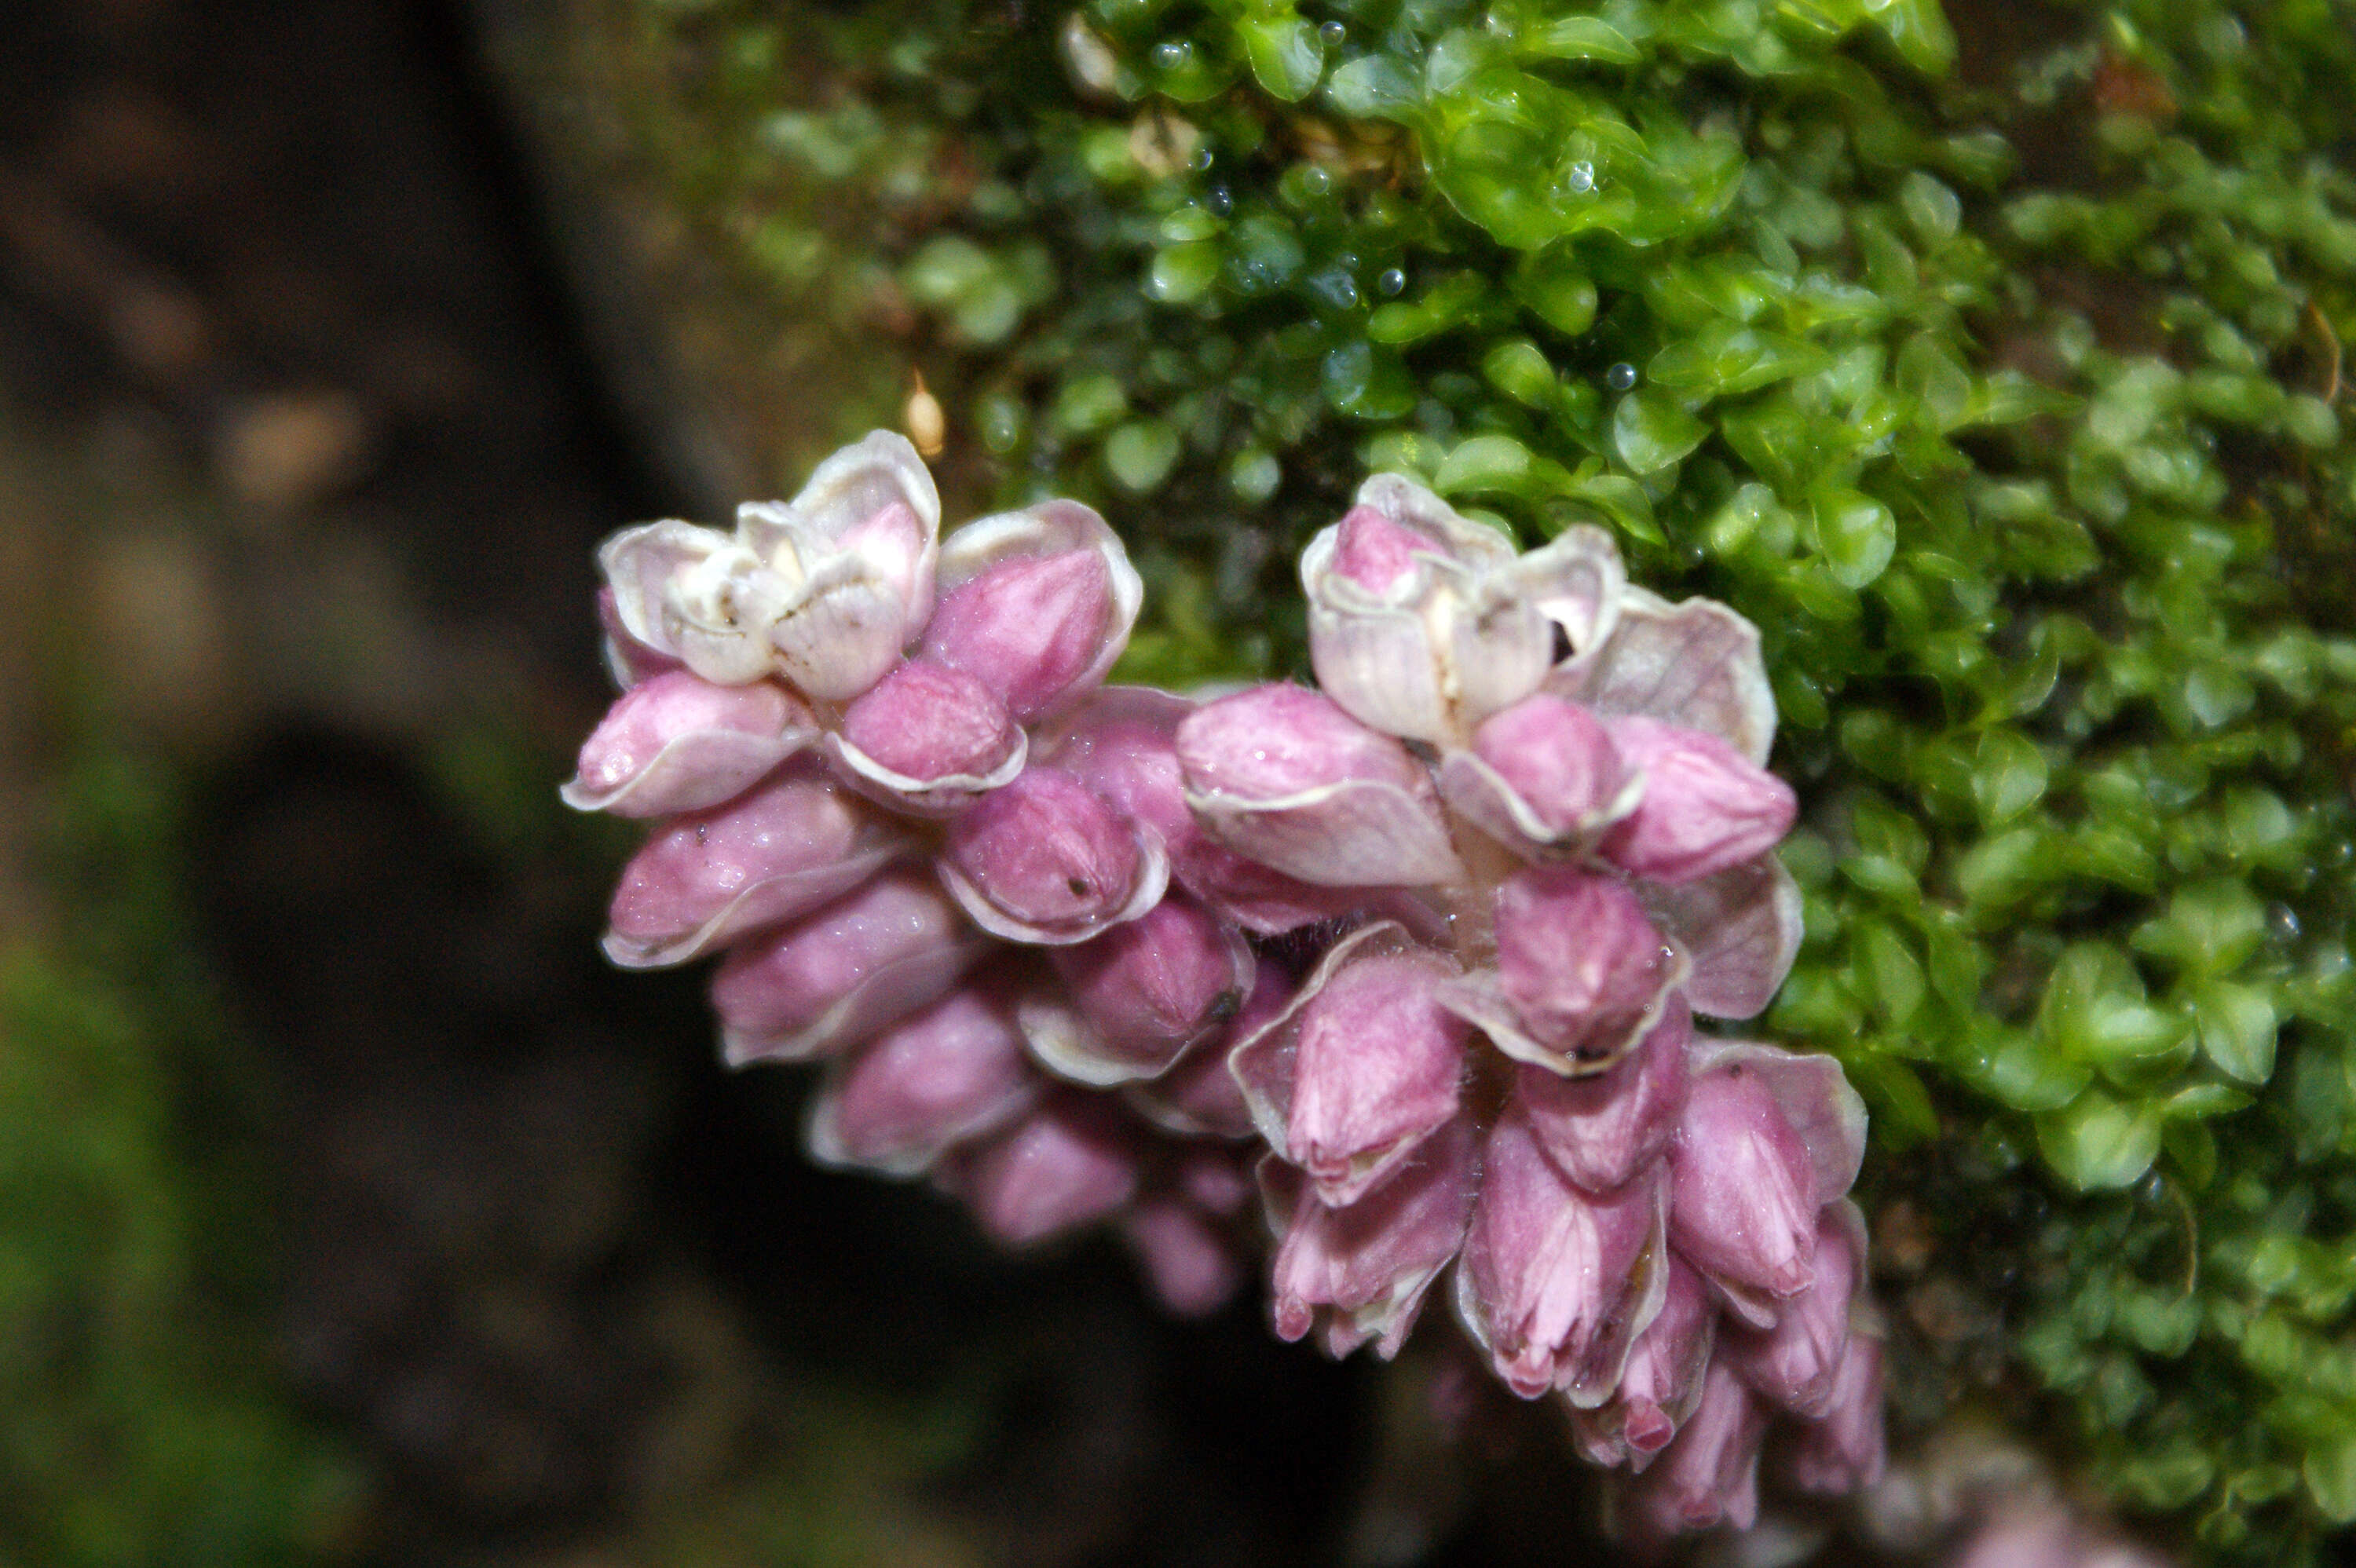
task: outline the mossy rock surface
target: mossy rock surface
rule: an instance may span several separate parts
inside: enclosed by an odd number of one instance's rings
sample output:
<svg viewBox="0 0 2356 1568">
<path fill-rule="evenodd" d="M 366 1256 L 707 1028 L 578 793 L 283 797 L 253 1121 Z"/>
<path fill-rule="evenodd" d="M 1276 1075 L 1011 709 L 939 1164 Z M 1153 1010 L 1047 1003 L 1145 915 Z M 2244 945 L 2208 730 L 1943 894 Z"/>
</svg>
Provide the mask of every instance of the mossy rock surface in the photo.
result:
<svg viewBox="0 0 2356 1568">
<path fill-rule="evenodd" d="M 788 490 L 817 453 L 901 412 L 917 375 L 948 411 L 945 487 L 968 510 L 1061 492 L 1101 506 L 1149 575 L 1148 611 L 1124 674 L 1171 684 L 1303 667 L 1293 552 L 1370 470 L 1405 469 L 1530 543 L 1581 520 L 1611 528 L 1642 582 L 1727 601 L 1761 625 L 1784 720 L 1775 762 L 1804 803 L 1786 859 L 1807 892 L 1808 944 L 1766 1026 L 1780 1040 L 1839 1055 L 1876 1113 L 1865 1186 L 1880 1230 L 1902 1425 L 1992 1407 L 2194 1561 L 2315 1561 L 2356 1513 L 2355 979 L 2349 944 L 2356 730 L 2356 8 L 2341 1 L 1938 6 L 1930 0 L 1096 0 L 1076 9 L 1012 0 L 785 7 L 743 0 L 483 0 L 491 42 L 541 147 L 621 381 L 681 468 L 720 502 Z"/>
</svg>

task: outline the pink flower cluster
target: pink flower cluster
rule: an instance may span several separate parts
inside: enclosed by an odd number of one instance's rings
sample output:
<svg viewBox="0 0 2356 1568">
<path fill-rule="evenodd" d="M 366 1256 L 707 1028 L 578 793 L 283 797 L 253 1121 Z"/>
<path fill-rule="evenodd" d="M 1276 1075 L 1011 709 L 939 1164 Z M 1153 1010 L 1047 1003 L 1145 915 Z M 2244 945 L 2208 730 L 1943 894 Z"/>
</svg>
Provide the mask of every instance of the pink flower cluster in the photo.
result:
<svg viewBox="0 0 2356 1568">
<path fill-rule="evenodd" d="M 1275 683 L 1206 701 L 1103 683 L 1138 613 L 1141 588 L 1115 536 L 1087 508 L 1059 500 L 970 524 L 937 543 L 938 499 L 908 443 L 881 432 L 829 460 L 791 504 L 744 507 L 734 537 L 674 522 L 625 531 L 604 548 L 609 647 L 626 692 L 584 750 L 573 805 L 666 819 L 623 875 L 606 946 L 617 964 L 668 965 L 725 949 L 712 988 L 729 1061 L 825 1060 L 808 1142 L 821 1161 L 937 1179 L 1013 1244 L 1115 1217 L 1173 1307 L 1206 1310 L 1236 1282 L 1251 1159 L 1272 1235 L 1276 1331 L 1394 1355 L 1444 1273 L 1457 1321 L 1514 1392 L 1565 1400 L 1584 1454 L 1633 1474 L 1620 1509 L 1634 1536 L 1751 1520 L 1762 1436 L 1782 1417 L 1796 1487 L 1846 1492 L 1879 1472 L 1879 1348 L 1851 1186 L 1863 1151 L 1864 1109 L 1834 1061 L 1695 1029 L 1764 1008 L 1800 939 L 1799 897 L 1772 852 L 1794 816 L 1792 792 L 1764 768 L 1775 719 L 1753 627 L 1723 606 L 1632 588 L 1608 536 L 1582 527 L 1526 555 L 1401 475 L 1378 475 L 1301 558 L 1318 690 Z"/>
</svg>

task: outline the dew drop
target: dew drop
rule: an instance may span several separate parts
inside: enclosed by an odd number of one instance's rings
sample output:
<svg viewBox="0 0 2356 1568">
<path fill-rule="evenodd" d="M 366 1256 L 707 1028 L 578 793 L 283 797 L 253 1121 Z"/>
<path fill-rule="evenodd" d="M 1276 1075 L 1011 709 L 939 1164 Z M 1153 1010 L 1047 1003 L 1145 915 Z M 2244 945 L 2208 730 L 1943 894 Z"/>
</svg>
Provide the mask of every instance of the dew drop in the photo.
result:
<svg viewBox="0 0 2356 1568">
<path fill-rule="evenodd" d="M 1393 266 L 1380 273 L 1377 280 L 1377 287 L 1380 293 L 1387 297 L 1396 297 L 1405 290 L 1408 277 L 1402 269 Z"/>
<path fill-rule="evenodd" d="M 1163 70 L 1175 70 L 1183 67 L 1191 58 L 1192 45 L 1184 40 L 1167 40 L 1155 46 L 1152 55 L 1155 65 Z"/>
<path fill-rule="evenodd" d="M 1608 387 L 1613 391 L 1625 391 L 1634 387 L 1638 379 L 1638 372 L 1632 363 L 1621 362 L 1610 367 L 1605 375 L 1605 380 Z"/>
<path fill-rule="evenodd" d="M 2270 934 L 2278 943 L 2287 944 L 2296 941 L 2301 933 L 2301 923 L 2296 912 L 2287 903 L 2276 902 L 2271 905 L 2267 912 L 2267 923 Z"/>
<path fill-rule="evenodd" d="M 1225 184 L 1212 186 L 1205 195 L 1205 204 L 1214 214 L 1222 217 L 1227 216 L 1232 210 L 1234 205 L 1232 194 Z"/>
<path fill-rule="evenodd" d="M 1198 144 L 1188 160 L 1191 167 L 1198 172 L 1207 170 L 1213 165 L 1215 155 L 1211 148 L 1206 144 Z"/>
<path fill-rule="evenodd" d="M 1321 166 L 1311 165 L 1304 168 L 1300 176 L 1301 187 L 1311 196 L 1322 196 L 1330 189 L 1332 182 L 1330 175 Z"/>
<path fill-rule="evenodd" d="M 1330 48 L 1340 45 L 1347 36 L 1347 27 L 1338 20 L 1329 20 L 1322 25 L 1319 30 L 1319 36 L 1325 46 Z"/>
<path fill-rule="evenodd" d="M 1582 160 L 1573 164 L 1565 175 L 1564 183 L 1568 189 L 1576 194 L 1587 194 L 1594 188 L 1595 179 L 1592 163 Z"/>
</svg>

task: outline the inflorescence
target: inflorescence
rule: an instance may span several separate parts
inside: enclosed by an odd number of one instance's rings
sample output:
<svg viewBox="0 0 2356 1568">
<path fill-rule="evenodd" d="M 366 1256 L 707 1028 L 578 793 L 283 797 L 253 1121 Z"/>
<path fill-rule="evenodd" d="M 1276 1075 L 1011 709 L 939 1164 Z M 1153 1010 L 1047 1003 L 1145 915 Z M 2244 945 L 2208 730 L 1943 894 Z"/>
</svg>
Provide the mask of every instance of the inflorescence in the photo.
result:
<svg viewBox="0 0 2356 1568">
<path fill-rule="evenodd" d="M 1266 1252 L 1277 1333 L 1394 1356 L 1444 1274 L 1456 1323 L 1515 1394 L 1563 1399 L 1586 1456 L 1630 1472 L 1615 1510 L 1635 1539 L 1755 1518 L 1759 1456 L 1773 1423 L 1790 1486 L 1836 1495 L 1872 1482 L 1882 1466 L 1880 1328 L 1867 1290 L 1865 1223 L 1847 1197 L 1864 1153 L 1865 1109 L 1835 1061 L 1696 1029 L 1762 1012 L 1800 946 L 1800 895 L 1774 856 L 1797 803 L 1765 764 L 1776 714 L 1754 627 L 1723 605 L 1633 587 L 1608 535 L 1582 526 L 1526 554 L 1406 476 L 1379 473 L 1301 555 L 1316 688 L 1278 682 L 1205 699 L 1107 684 L 1144 596 L 1120 541 L 1089 507 L 1056 499 L 940 533 L 934 482 L 905 440 L 880 432 L 827 459 L 795 501 L 743 507 L 734 535 L 672 521 L 625 530 L 602 549 L 609 662 L 625 692 L 584 746 L 570 804 L 659 822 L 616 891 L 606 949 L 618 965 L 656 967 L 723 954 L 712 990 L 728 1061 L 824 1061 L 806 1141 L 821 1162 L 933 1180 L 1012 1246 L 1112 1221 L 1171 1309 L 1213 1310 Z"/>
</svg>

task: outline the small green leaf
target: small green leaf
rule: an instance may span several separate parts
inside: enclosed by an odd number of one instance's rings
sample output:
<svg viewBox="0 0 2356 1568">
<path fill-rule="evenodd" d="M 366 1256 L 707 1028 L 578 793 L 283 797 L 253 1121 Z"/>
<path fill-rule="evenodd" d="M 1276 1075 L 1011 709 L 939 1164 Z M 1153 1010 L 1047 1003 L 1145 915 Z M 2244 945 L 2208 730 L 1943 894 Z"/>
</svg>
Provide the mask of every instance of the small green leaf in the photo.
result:
<svg viewBox="0 0 2356 1568">
<path fill-rule="evenodd" d="M 1567 249 L 1555 247 L 1526 253 L 1514 269 L 1510 287 L 1516 300 L 1565 336 L 1577 336 L 1587 332 L 1595 318 L 1598 298 L 1595 284 Z"/>
<path fill-rule="evenodd" d="M 1898 933 L 1880 922 L 1867 922 L 1857 927 L 1852 937 L 1858 972 L 1883 1019 L 1894 1028 L 1908 1023 L 1921 1005 L 1927 988 L 1922 965 Z"/>
<path fill-rule="evenodd" d="M 1897 537 L 1895 517 L 1886 505 L 1856 490 L 1827 486 L 1812 495 L 1813 517 L 1818 547 L 1836 581 L 1852 590 L 1867 587 L 1883 573 L 1894 554 Z"/>
<path fill-rule="evenodd" d="M 2265 1083 L 2273 1073 L 2279 1019 L 2269 994 L 2258 987 L 2215 980 L 2201 989 L 2193 1001 L 2201 1049 L 2217 1069 L 2239 1082 L 2254 1084 Z"/>
<path fill-rule="evenodd" d="M 1326 80 L 1325 97 L 1334 109 L 1346 116 L 1406 121 L 1412 117 L 1422 98 L 1421 78 L 1389 52 L 1373 52 L 1338 67 Z"/>
<path fill-rule="evenodd" d="M 2118 1100 L 2097 1089 L 2089 1089 L 2065 1108 L 2037 1118 L 2039 1147 L 2056 1174 L 2079 1191 L 2115 1190 L 2130 1186 L 2147 1172 L 2160 1151 L 2161 1120 L 2145 1102 Z"/>
<path fill-rule="evenodd" d="M 1954 239 L 1960 226 L 1960 201 L 1954 190 L 1932 175 L 1920 169 L 1910 172 L 1901 182 L 1899 194 L 1901 208 L 1919 237 L 1928 243 Z"/>
<path fill-rule="evenodd" d="M 1536 344 L 1525 336 L 1500 341 L 1483 357 L 1482 372 L 1490 384 L 1517 401 L 1530 407 L 1547 407 L 1554 401 L 1559 386 L 1554 368 Z"/>
<path fill-rule="evenodd" d="M 1688 455 L 1708 434 L 1708 427 L 1664 392 L 1644 389 L 1623 398 L 1612 416 L 1612 432 L 1617 452 L 1630 469 L 1640 475 L 1657 473 Z"/>
<path fill-rule="evenodd" d="M 1594 509 L 1621 531 L 1633 538 L 1655 545 L 1666 546 L 1667 539 L 1656 522 L 1649 496 L 1639 484 L 1624 475 L 1598 473 L 1576 480 L 1564 490 L 1566 496 Z M 1791 718 L 1789 703 L 1784 717 Z"/>
<path fill-rule="evenodd" d="M 1221 248 L 1214 242 L 1170 244 L 1157 251 L 1147 274 L 1146 292 L 1151 297 L 1164 304 L 1182 304 L 1200 298 L 1216 280 L 1222 261 Z"/>
<path fill-rule="evenodd" d="M 1978 741 L 1972 774 L 1972 793 L 1985 824 L 1997 827 L 2025 812 L 2042 797 L 2048 783 L 2048 768 L 2042 752 L 2024 737 L 2010 730 L 1997 729 L 1984 732 Z"/>
<path fill-rule="evenodd" d="M 2302 1471 L 2308 1490 L 2319 1510 L 2334 1524 L 2356 1523 L 2356 1431 L 2348 1431 L 2321 1438 L 2308 1449 Z"/>
<path fill-rule="evenodd" d="M 1532 461 L 1528 449 L 1511 436 L 1496 434 L 1472 437 L 1459 443 L 1440 465 L 1433 487 L 1445 496 L 1474 492 L 1515 491 L 1521 488 L 1531 474 Z"/>
<path fill-rule="evenodd" d="M 1315 89 L 1323 69 L 1323 48 L 1315 26 L 1290 15 L 1249 17 L 1237 24 L 1251 69 L 1264 91 L 1284 102 L 1297 102 Z"/>
<path fill-rule="evenodd" d="M 1525 56 L 1553 59 L 1595 60 L 1616 65 L 1636 64 L 1642 57 L 1635 47 L 1622 31 L 1598 17 L 1572 16 L 1554 18 L 1522 33 L 1515 47 Z"/>
<path fill-rule="evenodd" d="M 1957 1062 L 1960 1072 L 1978 1087 L 2012 1109 L 2029 1113 L 2055 1111 L 2072 1103 L 2092 1080 L 2092 1069 L 2086 1062 L 2051 1046 L 2027 1031 L 1999 1028 L 1991 1031 L 1992 1039 L 1980 1041 L 1976 1054 L 1967 1054 Z"/>
<path fill-rule="evenodd" d="M 1116 483 L 1134 494 L 1145 494 L 1158 487 L 1172 469 L 1179 452 L 1179 436 L 1167 423 L 1156 419 L 1124 423 L 1111 432 L 1103 444 L 1105 466 Z"/>
</svg>

